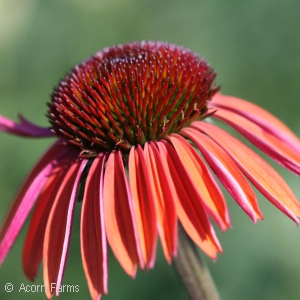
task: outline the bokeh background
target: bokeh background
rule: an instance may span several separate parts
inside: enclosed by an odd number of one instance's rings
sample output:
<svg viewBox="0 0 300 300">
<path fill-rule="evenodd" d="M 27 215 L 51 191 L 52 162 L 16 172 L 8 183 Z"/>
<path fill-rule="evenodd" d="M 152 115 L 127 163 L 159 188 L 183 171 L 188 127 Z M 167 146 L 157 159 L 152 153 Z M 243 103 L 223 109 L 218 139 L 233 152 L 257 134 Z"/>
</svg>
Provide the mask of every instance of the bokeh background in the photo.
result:
<svg viewBox="0 0 300 300">
<path fill-rule="evenodd" d="M 185 1 L 173 0 L 64 0 L 56 1 L 34 0 L 0 0 L 0 113 L 15 120 L 19 112 L 35 123 L 46 126 L 46 104 L 53 88 L 58 82 L 73 66 L 106 46 L 133 41 L 150 40 L 161 40 L 182 45 L 203 55 L 214 67 L 218 74 L 217 83 L 222 85 L 222 92 L 250 100 L 264 107 L 280 118 L 300 136 L 299 100 L 300 96 L 300 1 L 258 0 L 247 1 L 233 0 L 189 0 Z M 224 252 L 215 263 L 206 259 L 222 298 L 226 300 L 237 299 L 300 299 L 300 228 L 274 208 L 262 196 L 258 199 L 266 220 L 255 225 L 228 196 L 233 228 L 225 233 L 218 232 Z M 165 262 L 159 246 L 155 269 L 144 273 L 139 271 L 135 280 L 127 277 L 111 254 L 109 262 L 109 294 L 102 299 L 151 299 L 164 300 L 188 299 L 172 268 Z M 0 219 L 2 220 L 18 188 L 36 160 L 53 140 L 32 140 L 13 137 L 0 132 Z M 31 284 L 22 273 L 21 262 L 22 245 L 28 222 L 0 270 L 0 299 L 46 299 L 42 292 L 33 293 L 17 292 L 22 284 Z M 59 299 L 90 299 L 80 257 L 79 240 L 80 205 L 77 205 L 69 257 L 63 284 L 79 285 L 80 293 L 62 293 Z M 299 198 L 300 194 L 299 178 L 276 166 Z M 14 284 L 14 292 L 6 293 L 3 286 L 8 282 Z M 42 285 L 42 267 L 35 282 Z"/>
</svg>

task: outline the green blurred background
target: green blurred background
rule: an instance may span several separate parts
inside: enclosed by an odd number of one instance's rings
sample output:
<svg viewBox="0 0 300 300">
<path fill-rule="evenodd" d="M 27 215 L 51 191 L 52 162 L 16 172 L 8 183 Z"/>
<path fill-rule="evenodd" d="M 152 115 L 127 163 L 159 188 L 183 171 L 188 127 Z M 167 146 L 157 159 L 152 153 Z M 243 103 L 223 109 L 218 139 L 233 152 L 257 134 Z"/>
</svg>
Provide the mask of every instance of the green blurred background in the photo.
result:
<svg viewBox="0 0 300 300">
<path fill-rule="evenodd" d="M 247 1 L 233 0 L 226 1 L 132 0 L 63 0 L 59 1 L 25 0 L 0 0 L 0 113 L 15 120 L 18 113 L 41 125 L 47 125 L 45 114 L 52 89 L 64 75 L 75 65 L 104 47 L 116 44 L 146 39 L 167 41 L 185 46 L 203 55 L 214 67 L 218 74 L 217 83 L 222 85 L 222 91 L 258 103 L 279 117 L 300 136 L 299 102 L 300 92 L 300 1 L 258 0 Z M 222 298 L 226 300 L 237 299 L 300 299 L 300 229 L 290 220 L 275 209 L 261 196 L 259 201 L 266 220 L 255 225 L 228 196 L 233 228 L 225 233 L 218 233 L 224 252 L 215 263 L 206 259 Z M 109 295 L 102 298 L 111 300 L 118 299 L 187 299 L 172 268 L 165 261 L 159 248 L 155 269 L 145 273 L 139 271 L 135 280 L 127 277 L 111 254 L 109 262 Z M 33 140 L 18 138 L 1 133 L 0 138 L 0 219 L 2 220 L 20 184 L 35 162 L 53 140 Z M 25 227 L 0 270 L 0 299 L 46 299 L 43 293 L 18 293 L 21 283 L 30 284 L 22 273 L 21 254 L 26 229 Z M 62 293 L 59 299 L 90 299 L 82 268 L 79 246 L 79 230 L 80 206 L 78 204 L 64 284 L 80 285 L 80 293 Z M 276 166 L 299 198 L 300 194 L 299 178 Z M 5 292 L 4 284 L 8 282 L 13 283 L 16 289 L 10 293 Z M 42 284 L 42 267 L 35 283 Z"/>
</svg>

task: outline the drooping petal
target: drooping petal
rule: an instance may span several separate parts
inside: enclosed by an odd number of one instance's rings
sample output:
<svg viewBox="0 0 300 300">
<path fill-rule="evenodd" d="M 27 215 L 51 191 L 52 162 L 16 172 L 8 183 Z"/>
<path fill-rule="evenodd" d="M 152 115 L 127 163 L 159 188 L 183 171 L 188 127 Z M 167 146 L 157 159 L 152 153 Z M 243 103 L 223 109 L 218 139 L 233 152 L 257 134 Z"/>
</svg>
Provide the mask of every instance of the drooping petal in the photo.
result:
<svg viewBox="0 0 300 300">
<path fill-rule="evenodd" d="M 241 207 L 250 217 L 255 223 L 257 219 L 261 219 L 263 218 L 259 208 L 255 194 L 250 186 L 234 162 L 230 158 L 223 149 L 212 140 L 197 130 L 190 128 L 185 128 L 180 131 L 183 135 L 189 138 L 193 141 L 221 182 L 231 195 Z"/>
<path fill-rule="evenodd" d="M 289 187 L 279 174 L 257 154 L 238 140 L 223 130 L 211 124 L 203 122 L 193 122 L 191 126 L 207 134 L 224 149 L 231 158 L 257 189 L 272 203 L 280 210 L 293 220 L 299 225 L 298 217 L 300 216 L 300 205 L 295 196 Z"/>
<path fill-rule="evenodd" d="M 144 144 L 144 149 L 146 161 L 149 173 L 149 177 L 155 201 L 154 200 L 155 205 L 158 230 L 164 254 L 168 263 L 171 263 L 173 256 L 176 256 L 177 252 L 177 219 L 175 205 L 172 194 L 167 177 L 164 170 L 160 155 L 154 143 L 152 142 Z"/>
<path fill-rule="evenodd" d="M 152 268 L 155 261 L 157 238 L 156 221 L 154 203 L 154 198 L 149 177 L 149 173 L 142 148 L 138 145 L 137 147 L 132 146 L 129 156 L 128 166 L 129 168 L 129 180 L 135 208 L 135 214 L 137 222 L 140 241 L 142 249 L 143 259 L 147 268 Z"/>
<path fill-rule="evenodd" d="M 0 131 L 6 132 L 9 133 L 16 135 L 27 137 L 47 137 L 54 136 L 54 132 L 53 134 L 49 129 L 50 128 L 45 128 L 34 124 L 27 120 L 23 117 L 24 116 L 19 115 L 20 123 L 15 122 L 12 120 L 0 115 Z"/>
<path fill-rule="evenodd" d="M 58 191 L 65 176 L 72 162 L 67 155 L 62 158 L 57 166 L 53 170 L 50 176 L 40 194 L 32 216 L 26 238 L 24 243 L 22 260 L 24 273 L 25 273 L 28 279 L 33 281 L 37 274 L 39 265 L 42 259 L 43 253 L 43 246 L 46 226 L 47 224 L 48 218 Z"/>
<path fill-rule="evenodd" d="M 64 179 L 57 194 L 52 208 L 49 217 L 46 228 L 45 234 L 43 254 L 43 264 L 44 268 L 43 271 L 44 281 L 46 288 L 46 294 L 48 298 L 51 298 L 55 291 L 57 296 L 59 296 L 60 290 L 65 268 L 69 245 L 71 231 L 74 213 L 74 207 L 75 207 L 79 181 L 84 168 L 88 160 L 81 160 L 73 156 L 73 163 L 66 174 Z"/>
<path fill-rule="evenodd" d="M 218 92 L 213 98 L 213 99 L 210 103 L 210 107 L 222 108 L 230 110 L 242 116 L 256 124 L 262 128 L 290 146 L 295 151 L 300 154 L 300 139 L 281 121 L 273 115 L 264 109 L 250 102 L 235 97 L 223 95 Z"/>
<path fill-rule="evenodd" d="M 268 155 L 278 163 L 289 170 L 297 175 L 300 175 L 300 155 L 294 151 L 284 142 L 265 130 L 254 123 L 239 115 L 233 112 L 220 108 L 212 115 L 217 118 L 222 120 L 234 128 L 242 134 L 255 145 Z"/>
<path fill-rule="evenodd" d="M 143 269 L 144 265 L 142 257 L 142 252 L 139 239 L 134 207 L 131 193 L 125 171 L 120 151 L 113 151 L 110 155 L 107 162 L 104 179 L 104 192 L 103 196 L 104 202 L 105 225 L 107 238 L 110 246 L 116 257 L 126 273 L 133 277 L 135 276 L 138 263 Z"/>
<path fill-rule="evenodd" d="M 19 192 L 12 206 L 2 227 L 0 235 L 0 265 L 1 265 L 14 242 L 40 192 L 56 164 L 59 162 L 60 157 L 64 155 L 69 149 L 61 145 L 57 142 L 45 153 L 31 172 Z"/>
<path fill-rule="evenodd" d="M 170 188 L 172 192 L 172 197 L 174 198 L 178 217 L 182 225 L 187 233 L 196 244 L 211 258 L 216 259 L 217 255 L 217 252 L 222 252 L 221 246 L 217 238 L 213 228 L 203 207 L 200 200 L 195 196 L 193 188 L 190 190 L 191 184 L 188 177 L 185 177 L 185 171 L 180 160 L 172 146 L 166 142 L 162 141 L 163 142 L 157 142 L 157 144 L 163 164 L 164 172 L 167 175 Z"/>
<path fill-rule="evenodd" d="M 83 265 L 91 296 L 93 300 L 99 300 L 102 293 L 107 293 L 108 274 L 107 265 L 107 246 L 104 222 L 103 199 L 103 191 L 104 165 L 107 157 L 101 152 L 94 160 L 89 170 L 85 185 L 85 188 L 81 214 L 81 250 Z"/>
<path fill-rule="evenodd" d="M 189 177 L 196 198 L 197 193 L 202 204 L 223 231 L 227 229 L 230 224 L 229 212 L 223 195 L 214 179 L 205 164 L 197 153 L 192 147 L 184 138 L 177 134 L 171 134 L 169 138 L 173 145 L 181 161 L 185 172 L 181 175 L 184 177 Z"/>
</svg>

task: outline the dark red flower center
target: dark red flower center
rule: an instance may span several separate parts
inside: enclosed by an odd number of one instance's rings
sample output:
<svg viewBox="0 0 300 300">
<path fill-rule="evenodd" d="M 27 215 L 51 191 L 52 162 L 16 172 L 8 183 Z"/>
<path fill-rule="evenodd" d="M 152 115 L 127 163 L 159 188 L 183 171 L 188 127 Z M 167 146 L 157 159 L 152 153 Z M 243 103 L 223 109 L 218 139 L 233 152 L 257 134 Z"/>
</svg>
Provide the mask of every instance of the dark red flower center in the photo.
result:
<svg viewBox="0 0 300 300">
<path fill-rule="evenodd" d="M 172 132 L 177 132 L 195 118 L 204 116 L 207 111 L 207 102 L 218 89 L 212 86 L 216 75 L 207 62 L 196 54 L 182 47 L 160 42 L 141 42 L 112 47 L 99 52 L 94 56 L 78 65 L 60 83 L 52 95 L 52 101 L 49 105 L 48 116 L 54 132 L 80 148 L 86 153 L 96 154 L 101 151 L 109 151 L 118 148 L 125 152 L 129 151 L 132 145 L 143 144 L 147 141 L 163 139 Z"/>
</svg>

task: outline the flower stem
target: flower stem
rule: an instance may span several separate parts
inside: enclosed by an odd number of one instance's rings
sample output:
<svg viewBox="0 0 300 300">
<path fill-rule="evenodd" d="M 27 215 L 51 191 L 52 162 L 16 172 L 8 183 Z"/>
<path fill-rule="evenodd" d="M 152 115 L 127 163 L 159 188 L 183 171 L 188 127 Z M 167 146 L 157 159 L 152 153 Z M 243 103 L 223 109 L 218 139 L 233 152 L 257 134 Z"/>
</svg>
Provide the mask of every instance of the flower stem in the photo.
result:
<svg viewBox="0 0 300 300">
<path fill-rule="evenodd" d="M 208 269 L 205 264 L 201 259 L 197 250 L 196 246 L 186 233 L 180 223 L 178 229 L 178 252 L 177 256 L 174 260 L 174 264 L 177 271 L 180 277 L 191 300 L 220 300 L 220 298 L 214 284 Z"/>
</svg>

